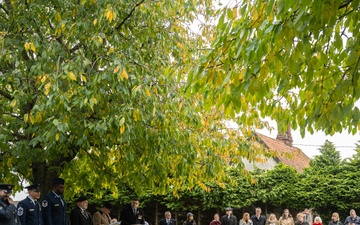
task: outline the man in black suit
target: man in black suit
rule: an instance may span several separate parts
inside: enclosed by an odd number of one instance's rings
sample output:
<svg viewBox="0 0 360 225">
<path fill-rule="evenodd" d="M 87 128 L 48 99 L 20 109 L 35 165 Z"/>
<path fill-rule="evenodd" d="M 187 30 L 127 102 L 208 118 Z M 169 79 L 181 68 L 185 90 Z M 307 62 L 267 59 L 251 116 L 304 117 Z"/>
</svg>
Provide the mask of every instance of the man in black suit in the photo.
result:
<svg viewBox="0 0 360 225">
<path fill-rule="evenodd" d="M 43 221 L 45 225 L 68 225 L 68 223 L 66 213 L 66 202 L 64 198 L 63 199 L 64 189 L 64 185 L 65 181 L 63 179 L 59 178 L 54 178 L 52 181 L 52 190 L 49 194 L 44 196 L 42 203 L 42 209 Z"/>
<path fill-rule="evenodd" d="M 255 209 L 255 213 L 256 213 L 255 215 L 251 216 L 251 219 L 253 223 L 253 225 L 265 225 L 266 221 L 266 219 L 264 215 L 261 215 L 261 207 L 260 209 L 259 207 Z"/>
<path fill-rule="evenodd" d="M 76 204 L 75 208 L 71 211 L 70 218 L 71 225 L 91 225 L 92 223 L 90 214 L 87 211 L 88 205 L 88 201 L 87 197 L 83 196 L 81 196 L 76 200 Z"/>
<path fill-rule="evenodd" d="M 133 199 L 132 199 L 130 207 L 128 207 L 123 209 L 121 215 L 121 224 L 124 225 L 143 224 L 145 224 L 144 215 L 144 211 L 138 208 L 139 204 L 139 199 L 135 198 Z"/>
<path fill-rule="evenodd" d="M 160 220 L 159 223 L 159 225 L 176 225 L 176 221 L 173 219 L 171 219 L 171 213 L 168 211 L 166 211 L 165 214 L 165 218 Z"/>
<path fill-rule="evenodd" d="M 231 207 L 227 207 L 226 209 L 226 213 L 223 217 L 222 215 L 221 222 L 221 224 L 224 225 L 236 225 L 238 224 L 236 216 L 233 215 L 233 209 Z"/>
</svg>

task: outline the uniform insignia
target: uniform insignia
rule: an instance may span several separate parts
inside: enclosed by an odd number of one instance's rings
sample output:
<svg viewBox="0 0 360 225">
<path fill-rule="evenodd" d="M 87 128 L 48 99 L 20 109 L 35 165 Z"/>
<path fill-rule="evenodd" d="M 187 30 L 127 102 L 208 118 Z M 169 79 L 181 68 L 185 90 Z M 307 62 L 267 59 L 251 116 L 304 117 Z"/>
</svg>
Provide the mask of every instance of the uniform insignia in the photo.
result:
<svg viewBox="0 0 360 225">
<path fill-rule="evenodd" d="M 3 210 L 3 208 L 4 207 L 0 206 L 0 210 Z"/>
<path fill-rule="evenodd" d="M 18 216 L 22 216 L 24 212 L 24 209 L 20 206 L 17 210 L 17 214 Z"/>
<path fill-rule="evenodd" d="M 42 203 L 42 207 L 44 207 L 44 208 L 48 206 L 48 203 L 45 199 Z"/>
<path fill-rule="evenodd" d="M 34 211 L 34 209 L 29 209 L 29 211 Z"/>
<path fill-rule="evenodd" d="M 55 204 L 54 206 L 59 206 L 59 204 Z"/>
</svg>

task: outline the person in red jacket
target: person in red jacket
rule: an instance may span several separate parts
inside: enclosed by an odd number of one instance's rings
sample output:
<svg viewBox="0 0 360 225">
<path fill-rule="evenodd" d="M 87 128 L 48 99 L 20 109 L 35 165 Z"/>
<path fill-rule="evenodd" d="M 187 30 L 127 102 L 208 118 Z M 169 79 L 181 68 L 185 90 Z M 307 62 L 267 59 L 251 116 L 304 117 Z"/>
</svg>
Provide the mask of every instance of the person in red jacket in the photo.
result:
<svg viewBox="0 0 360 225">
<path fill-rule="evenodd" d="M 214 216 L 214 220 L 211 221 L 209 225 L 221 225 L 221 221 L 219 219 L 219 214 L 216 213 Z"/>
<path fill-rule="evenodd" d="M 322 219 L 318 216 L 316 217 L 315 218 L 313 224 L 314 225 L 322 225 Z"/>
</svg>

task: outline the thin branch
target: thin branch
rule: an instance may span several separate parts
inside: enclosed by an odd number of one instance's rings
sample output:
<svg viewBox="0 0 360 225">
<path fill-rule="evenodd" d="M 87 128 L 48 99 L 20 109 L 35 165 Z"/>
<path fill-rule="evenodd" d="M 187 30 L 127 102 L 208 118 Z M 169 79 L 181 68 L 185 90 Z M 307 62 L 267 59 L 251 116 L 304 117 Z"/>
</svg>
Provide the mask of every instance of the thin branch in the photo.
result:
<svg viewBox="0 0 360 225">
<path fill-rule="evenodd" d="M 74 52 L 82 47 L 82 43 L 78 43 L 78 44 L 74 46 L 74 47 L 70 49 L 70 53 L 74 53 Z"/>
<path fill-rule="evenodd" d="M 116 28 L 116 29 L 120 29 L 123 24 L 131 17 L 136 8 L 142 4 L 144 1 L 145 3 L 145 0 L 141 0 L 140 2 L 135 5 L 135 6 L 130 12 L 121 22 Z"/>
<path fill-rule="evenodd" d="M 340 4 L 338 8 L 339 9 L 346 7 L 354 0 L 346 0 L 346 1 Z"/>
<path fill-rule="evenodd" d="M 9 14 L 8 10 L 4 7 L 2 6 L 4 5 L 0 4 L 0 7 L 8 16 Z"/>
<path fill-rule="evenodd" d="M 6 98 L 10 100 L 11 100 L 15 99 L 8 93 L 6 91 L 0 90 L 0 95 L 1 95 Z"/>
</svg>

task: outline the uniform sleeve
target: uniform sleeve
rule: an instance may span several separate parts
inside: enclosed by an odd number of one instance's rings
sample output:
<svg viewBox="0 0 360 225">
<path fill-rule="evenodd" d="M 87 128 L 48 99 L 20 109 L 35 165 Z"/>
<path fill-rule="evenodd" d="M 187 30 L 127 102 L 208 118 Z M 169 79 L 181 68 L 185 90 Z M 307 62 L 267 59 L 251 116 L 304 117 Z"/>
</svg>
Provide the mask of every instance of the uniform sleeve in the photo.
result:
<svg viewBox="0 0 360 225">
<path fill-rule="evenodd" d="M 80 222 L 78 214 L 75 209 L 71 211 L 70 216 L 70 221 L 71 225 L 81 225 Z"/>
<path fill-rule="evenodd" d="M 1 204 L 0 206 L 1 210 L 0 208 L 0 218 L 10 219 L 13 215 L 15 213 L 16 209 L 15 205 L 11 204 L 6 208 L 4 208 Z"/>
<path fill-rule="evenodd" d="M 44 224 L 49 225 L 53 225 L 52 222 L 51 212 L 52 208 L 50 207 L 52 207 L 48 196 L 44 196 L 44 200 L 42 202 L 42 208 L 43 220 Z"/>
<path fill-rule="evenodd" d="M 19 202 L 17 206 L 17 215 L 20 221 L 20 224 L 22 225 L 26 225 L 26 220 L 27 208 L 26 204 L 22 203 L 24 202 Z"/>
</svg>

